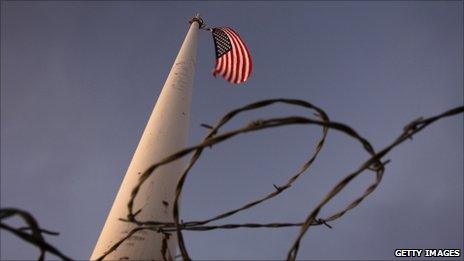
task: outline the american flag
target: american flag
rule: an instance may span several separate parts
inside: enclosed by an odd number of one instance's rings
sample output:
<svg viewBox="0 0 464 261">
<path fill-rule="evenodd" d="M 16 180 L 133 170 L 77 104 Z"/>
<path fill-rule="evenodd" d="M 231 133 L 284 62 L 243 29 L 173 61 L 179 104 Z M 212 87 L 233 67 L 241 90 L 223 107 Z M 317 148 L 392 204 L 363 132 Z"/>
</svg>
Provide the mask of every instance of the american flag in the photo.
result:
<svg viewBox="0 0 464 261">
<path fill-rule="evenodd" d="M 212 33 L 216 51 L 216 65 L 212 75 L 220 75 L 229 82 L 237 84 L 245 82 L 249 77 L 252 71 L 252 62 L 250 53 L 245 43 L 233 29 L 229 27 L 222 27 L 218 28 L 213 28 Z"/>
</svg>

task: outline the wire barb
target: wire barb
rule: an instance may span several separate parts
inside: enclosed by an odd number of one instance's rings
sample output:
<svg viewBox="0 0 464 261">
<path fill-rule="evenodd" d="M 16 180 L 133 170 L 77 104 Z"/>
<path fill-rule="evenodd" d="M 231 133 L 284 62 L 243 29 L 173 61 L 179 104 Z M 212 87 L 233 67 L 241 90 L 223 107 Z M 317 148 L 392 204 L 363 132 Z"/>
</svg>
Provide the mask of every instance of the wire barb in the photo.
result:
<svg viewBox="0 0 464 261">
<path fill-rule="evenodd" d="M 328 224 L 327 223 L 326 221 L 322 219 L 318 219 L 317 221 L 322 224 L 326 226 L 331 229 L 332 229 L 332 226 Z"/>
</svg>

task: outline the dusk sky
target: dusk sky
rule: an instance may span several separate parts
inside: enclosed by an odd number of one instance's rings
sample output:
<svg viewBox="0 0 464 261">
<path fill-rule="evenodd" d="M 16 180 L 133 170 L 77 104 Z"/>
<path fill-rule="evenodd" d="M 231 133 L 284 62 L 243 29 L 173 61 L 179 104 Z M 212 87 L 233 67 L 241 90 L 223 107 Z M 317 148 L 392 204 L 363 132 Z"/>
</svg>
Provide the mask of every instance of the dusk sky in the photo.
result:
<svg viewBox="0 0 464 261">
<path fill-rule="evenodd" d="M 155 1 L 1 1 L 1 207 L 15 207 L 30 211 L 44 228 L 60 232 L 59 236 L 45 238 L 69 257 L 81 260 L 89 258 L 152 109 L 189 27 L 188 20 L 199 12 L 208 26 L 230 26 L 236 29 L 247 44 L 253 59 L 253 72 L 246 84 L 234 85 L 212 75 L 215 56 L 211 32 L 200 31 L 198 35 L 198 52 L 190 118 L 189 145 L 198 144 L 208 131 L 199 124 L 213 124 L 228 110 L 267 98 L 296 98 L 308 101 L 324 109 L 331 119 L 352 126 L 378 150 L 390 144 L 409 122 L 421 116 L 428 117 L 463 104 L 463 1 L 407 1 L 402 2 L 360 1 L 355 2 L 275 1 L 246 2 L 210 1 L 167 2 Z M 463 114 L 435 123 L 392 151 L 383 159 L 391 159 L 379 188 L 356 208 L 331 224 L 333 230 L 323 226 L 312 227 L 301 243 L 298 259 L 393 259 L 396 248 L 463 248 L 463 238 L 463 157 Z M 299 169 L 313 149 L 322 130 L 313 126 L 291 126 L 243 135 L 208 149 L 190 174 L 182 194 L 181 217 L 185 222 L 209 218 L 273 191 L 273 184 L 282 184 Z M 260 222 L 300 222 L 337 182 L 367 159 L 368 155 L 357 142 L 336 131 L 330 131 L 326 145 L 310 170 L 287 191 L 273 200 L 214 224 Z M 186 245 L 192 259 L 284 259 L 298 233 L 298 228 L 261 229 L 242 229 L 205 232 L 185 232 Z M 2 229 L 0 260 L 28 260 L 38 258 L 39 250 Z M 329 216 L 360 195 L 374 179 L 372 172 L 365 172 L 322 210 L 320 217 Z M 281 105 L 242 115 L 225 127 L 230 130 L 256 119 L 295 115 L 312 116 L 302 109 Z M 23 226 L 18 222 L 8 220 L 9 224 Z"/>
</svg>

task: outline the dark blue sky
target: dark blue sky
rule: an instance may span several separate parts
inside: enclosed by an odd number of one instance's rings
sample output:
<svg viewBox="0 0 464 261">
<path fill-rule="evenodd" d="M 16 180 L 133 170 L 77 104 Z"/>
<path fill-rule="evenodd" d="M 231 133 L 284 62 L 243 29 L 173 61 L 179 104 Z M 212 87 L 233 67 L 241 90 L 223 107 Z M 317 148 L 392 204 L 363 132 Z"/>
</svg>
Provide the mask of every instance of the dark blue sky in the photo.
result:
<svg viewBox="0 0 464 261">
<path fill-rule="evenodd" d="M 227 110 L 262 99 L 283 97 L 304 99 L 325 109 L 332 119 L 350 124 L 379 150 L 400 134 L 404 125 L 420 116 L 429 116 L 463 104 L 463 1 L 355 2 L 228 2 L 224 1 L 198 2 L 90 2 L 53 1 L 49 2 L 1 1 L 1 207 L 13 206 L 31 211 L 44 227 L 61 232 L 60 237 L 48 239 L 66 254 L 79 260 L 89 257 L 152 108 L 188 29 L 188 21 L 197 11 L 209 26 L 233 26 L 248 44 L 254 61 L 253 75 L 245 85 L 235 86 L 211 76 L 214 60 L 213 43 L 209 32 L 200 32 L 196 73 L 191 111 L 190 144 L 198 143 L 206 133 L 200 123 L 213 123 Z M 322 227 L 312 228 L 302 242 L 299 259 L 392 259 L 395 248 L 458 248 L 463 246 L 463 116 L 458 116 L 437 123 L 391 152 L 383 182 L 377 190 L 357 208 L 332 224 L 333 230 Z M 182 217 L 184 221 L 207 218 L 245 203 L 274 189 L 271 184 L 281 184 L 299 168 L 311 151 L 320 132 L 318 128 L 301 126 L 271 130 L 239 137 L 209 150 L 193 170 L 183 192 Z M 223 222 L 260 222 L 301 221 L 339 179 L 362 163 L 367 156 L 357 143 L 336 132 L 331 132 L 325 148 L 311 170 L 285 194 L 272 201 Z M 283 259 L 297 234 L 297 228 L 184 233 L 193 259 Z M 1 232 L 1 260 L 37 258 L 37 250 L 9 234 Z M 321 212 L 322 217 L 331 214 L 359 195 L 373 179 L 372 173 L 365 173 Z M 229 128 L 240 126 L 252 119 L 307 113 L 287 106 L 277 106 L 240 117 L 232 122 Z"/>
</svg>

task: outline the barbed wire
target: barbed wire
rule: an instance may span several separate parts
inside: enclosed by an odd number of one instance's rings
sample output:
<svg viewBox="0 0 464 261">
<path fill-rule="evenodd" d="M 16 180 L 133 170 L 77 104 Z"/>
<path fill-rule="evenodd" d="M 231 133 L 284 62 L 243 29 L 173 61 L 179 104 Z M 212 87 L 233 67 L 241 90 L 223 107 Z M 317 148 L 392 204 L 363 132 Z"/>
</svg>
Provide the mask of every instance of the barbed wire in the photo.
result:
<svg viewBox="0 0 464 261">
<path fill-rule="evenodd" d="M 35 218 L 29 213 L 23 210 L 18 209 L 14 208 L 2 208 L 0 211 L 0 228 L 10 232 L 25 241 L 39 248 L 40 254 L 37 260 L 44 260 L 46 252 L 49 252 L 65 260 L 71 260 L 70 258 L 63 254 L 57 249 L 45 241 L 42 234 L 46 234 L 55 236 L 60 234 L 59 233 L 44 229 L 41 228 Z M 18 216 L 25 222 L 27 226 L 16 228 L 12 227 L 1 221 L 5 219 L 11 218 L 15 216 Z M 26 233 L 26 231 L 30 231 L 30 233 Z"/>
<path fill-rule="evenodd" d="M 323 225 L 332 228 L 328 223 L 339 218 L 357 206 L 376 189 L 382 180 L 386 165 L 390 160 L 381 161 L 391 150 L 431 124 L 441 119 L 459 114 L 464 112 L 464 106 L 457 107 L 434 116 L 425 119 L 421 117 L 407 124 L 400 135 L 387 146 L 376 152 L 368 141 L 349 126 L 340 122 L 330 121 L 325 111 L 304 100 L 292 99 L 271 99 L 256 102 L 228 112 L 213 126 L 202 124 L 202 126 L 210 130 L 201 143 L 178 151 L 146 169 L 139 178 L 138 182 L 131 192 L 131 196 L 127 206 L 128 214 L 126 218 L 120 218 L 120 222 L 129 222 L 137 226 L 106 250 L 97 260 L 102 260 L 135 234 L 141 231 L 146 230 L 162 234 L 162 240 L 161 253 L 164 260 L 174 260 L 179 257 L 185 260 L 191 260 L 185 244 L 182 231 L 208 231 L 222 229 L 253 228 L 277 228 L 300 227 L 299 231 L 287 254 L 287 260 L 296 260 L 301 241 L 308 232 L 310 227 Z M 322 128 L 322 134 L 312 152 L 304 164 L 282 185 L 273 184 L 274 190 L 239 207 L 202 220 L 185 222 L 180 219 L 179 200 L 186 180 L 192 168 L 200 157 L 205 148 L 211 148 L 215 145 L 239 135 L 271 128 L 280 127 L 291 125 L 314 125 Z M 355 170 L 347 175 L 338 182 L 307 215 L 306 219 L 300 222 L 227 224 L 217 225 L 206 224 L 226 218 L 256 206 L 279 195 L 291 187 L 298 178 L 308 170 L 319 154 L 325 142 L 329 128 L 338 131 L 359 142 L 370 157 Z M 173 208 L 173 222 L 162 222 L 154 220 L 138 220 L 137 215 L 144 209 L 134 210 L 134 203 L 140 189 L 149 177 L 157 173 L 156 169 L 171 162 L 184 157 L 193 153 L 188 164 L 180 177 L 176 187 Z M 17 228 L 11 227 L 0 221 L 0 228 L 9 231 L 24 240 L 40 248 L 39 260 L 43 260 L 47 251 L 65 260 L 72 260 L 43 240 L 42 234 L 58 235 L 57 233 L 40 228 L 31 214 L 21 210 L 10 208 L 0 210 L 0 220 L 16 215 L 20 216 L 28 226 Z M 219 134 L 220 129 L 228 122 L 241 113 L 266 107 L 278 103 L 302 107 L 312 111 L 315 118 L 311 118 L 299 116 L 255 120 L 243 127 Z M 353 200 L 342 209 L 326 217 L 319 217 L 320 210 L 349 184 L 364 171 L 371 171 L 375 173 L 374 181 L 369 185 L 361 195 Z M 168 240 L 174 232 L 176 234 L 180 255 L 172 257 L 168 247 Z M 25 232 L 31 230 L 31 235 Z"/>
<path fill-rule="evenodd" d="M 128 222 L 138 225 L 132 231 L 145 229 L 163 233 L 170 232 L 176 233 L 181 257 L 185 260 L 191 260 L 184 242 L 182 230 L 197 231 L 206 231 L 218 229 L 253 228 L 267 228 L 300 227 L 299 232 L 287 255 L 287 260 L 296 260 L 301 240 L 308 231 L 310 226 L 319 225 L 325 225 L 332 228 L 327 222 L 336 220 L 358 205 L 377 188 L 382 179 L 385 167 L 389 160 L 382 161 L 386 154 L 397 146 L 437 120 L 464 112 L 464 105 L 426 119 L 418 118 L 405 126 L 402 133 L 391 144 L 376 152 L 368 141 L 348 125 L 330 120 L 326 113 L 321 109 L 306 101 L 295 99 L 271 99 L 253 103 L 231 111 L 224 115 L 214 127 L 207 124 L 201 124 L 210 130 L 201 143 L 178 151 L 146 169 L 140 177 L 137 184 L 133 189 L 128 204 L 128 214 L 126 219 L 119 219 L 124 222 Z M 260 198 L 253 200 L 242 206 L 222 213 L 210 218 L 199 221 L 184 222 L 180 220 L 179 200 L 182 193 L 185 182 L 190 171 L 205 149 L 241 134 L 288 125 L 314 125 L 322 127 L 322 134 L 311 156 L 292 177 L 288 179 L 286 183 L 280 186 L 273 184 L 275 190 Z M 253 207 L 278 195 L 289 188 L 311 165 L 316 159 L 324 144 L 329 128 L 338 131 L 356 140 L 371 156 L 358 169 L 341 179 L 309 213 L 306 219 L 299 223 L 276 223 L 262 224 L 258 223 L 236 224 L 228 224 L 213 226 L 206 226 L 208 223 L 226 218 Z M 154 220 L 139 220 L 136 216 L 142 209 L 137 210 L 134 214 L 134 202 L 140 189 L 148 178 L 156 173 L 156 169 L 180 158 L 193 153 L 187 166 L 181 175 L 176 187 L 173 209 L 173 222 L 161 222 Z M 277 103 L 282 103 L 301 107 L 315 111 L 316 119 L 297 116 L 256 120 L 243 127 L 220 134 L 219 129 L 240 113 L 269 106 Z M 364 193 L 352 201 L 344 208 L 325 218 L 318 218 L 319 211 L 336 195 L 360 174 L 367 170 L 375 173 L 375 180 L 365 189 Z M 101 260 L 118 247 L 108 252 L 96 260 Z M 118 243 L 118 246 L 130 237 L 126 237 Z M 168 261 L 164 251 L 163 258 Z"/>
</svg>

